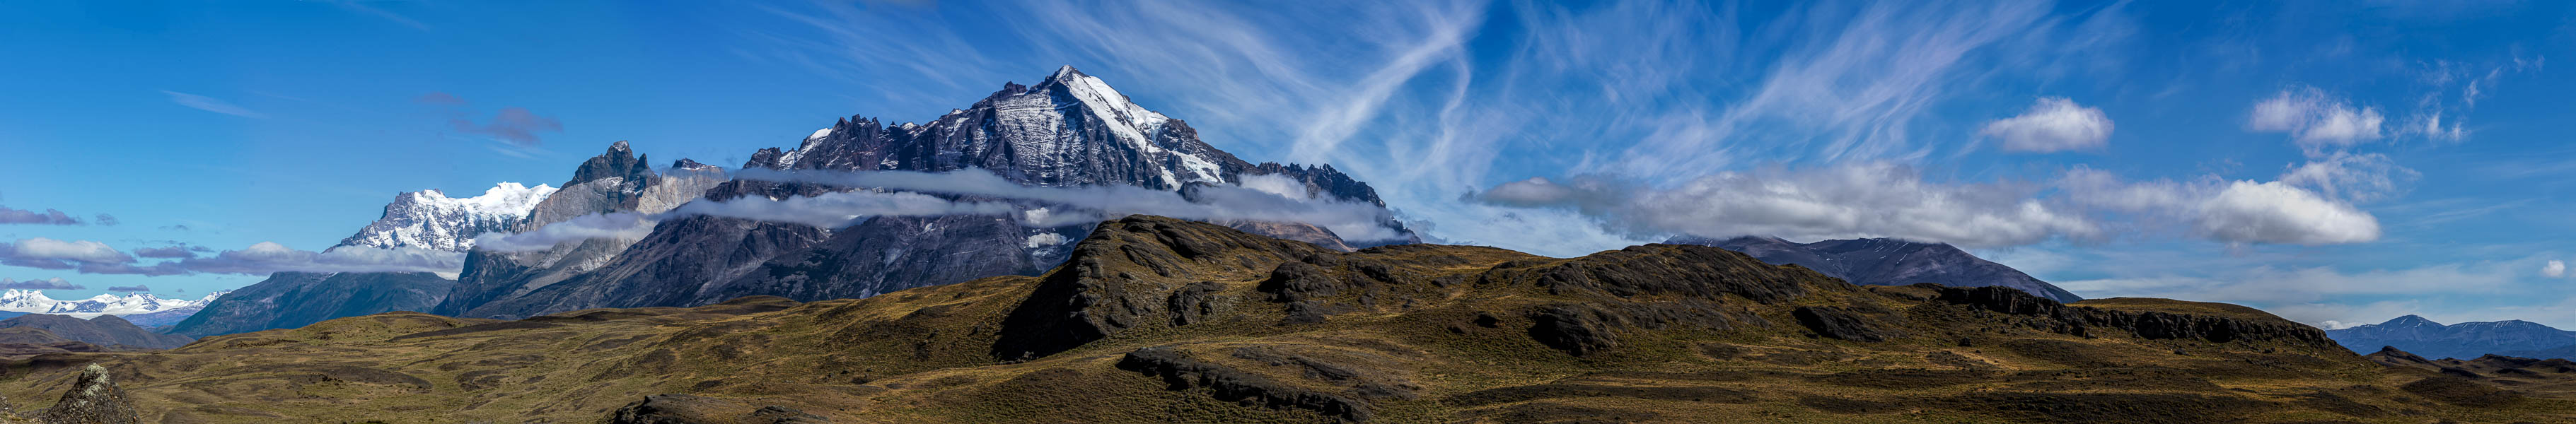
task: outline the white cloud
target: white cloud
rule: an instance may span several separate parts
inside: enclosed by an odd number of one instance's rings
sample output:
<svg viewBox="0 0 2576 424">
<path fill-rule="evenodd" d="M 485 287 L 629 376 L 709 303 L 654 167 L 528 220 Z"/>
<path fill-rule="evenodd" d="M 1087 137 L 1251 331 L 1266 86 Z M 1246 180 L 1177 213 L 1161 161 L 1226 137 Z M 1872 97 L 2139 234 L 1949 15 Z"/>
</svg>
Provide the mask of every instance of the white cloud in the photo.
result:
<svg viewBox="0 0 2576 424">
<path fill-rule="evenodd" d="M 2558 260 L 2551 260 L 2546 263 L 2542 269 L 2542 275 L 2553 278 L 2564 277 L 2567 273 L 2567 266 L 2564 261 Z"/>
<path fill-rule="evenodd" d="M 254 119 L 266 118 L 266 115 L 262 114 L 223 100 L 200 95 L 170 91 L 161 91 L 170 97 L 170 101 L 183 106 L 205 111 Z"/>
<path fill-rule="evenodd" d="M 1562 184 L 1539 178 L 1502 184 L 1477 195 L 1477 199 L 1500 206 L 1566 208 L 1583 212 L 1610 230 L 1640 235 L 1681 234 L 1718 238 L 1745 235 L 1766 235 L 1802 239 L 1885 237 L 1983 247 L 2022 245 L 2057 238 L 2091 238 L 2101 234 L 2095 224 L 2079 214 L 2049 205 L 2033 197 L 2037 188 L 2000 184 L 1947 184 L 1925 181 L 1910 168 L 1884 162 L 1801 170 L 1774 169 L 1751 173 L 1726 172 L 1699 178 L 1668 189 L 1645 188 L 1599 177 L 1584 177 Z"/>
<path fill-rule="evenodd" d="M 175 265 L 189 273 L 226 273 L 252 275 L 263 275 L 278 272 L 409 272 L 454 273 L 461 271 L 464 254 L 459 252 L 408 247 L 393 248 L 339 247 L 317 252 L 293 249 L 274 242 L 261 242 L 240 250 L 224 251 L 205 257 L 166 262 L 157 265 Z"/>
<path fill-rule="evenodd" d="M 2349 205 L 2327 200 L 2311 192 L 2278 182 L 2255 183 L 2248 181 L 2235 181 L 2206 202 L 2195 230 L 2212 239 L 2226 242 L 2316 245 L 2354 243 L 2376 240 L 2382 233 L 2375 217 Z"/>
<path fill-rule="evenodd" d="M 2382 138 L 2382 126 L 2385 119 L 2377 109 L 2366 107 L 2357 109 L 2343 101 L 2331 98 L 2321 90 L 2309 88 L 2300 90 L 2286 90 L 2271 98 L 2256 104 L 2248 120 L 2248 128 L 2257 131 L 2290 133 L 2298 144 L 2312 152 L 2319 152 L 2327 148 L 2348 146 Z"/>
<path fill-rule="evenodd" d="M 4 250 L 7 257 L 12 259 L 61 260 L 89 263 L 109 264 L 133 262 L 133 257 L 118 251 L 101 242 L 84 240 L 66 241 L 39 237 L 18 240 L 16 243 L 0 244 L 0 250 Z"/>
<path fill-rule="evenodd" d="M 2114 128 L 2112 121 L 2098 108 L 2080 106 L 2067 98 L 2039 98 L 2023 115 L 1992 121 L 1985 125 L 1980 134 L 2002 139 L 2004 150 L 2022 152 L 2051 152 L 2077 150 L 2098 150 L 2107 145 L 2107 140 Z"/>
<path fill-rule="evenodd" d="M 2189 228 L 2192 235 L 2226 243 L 2323 245 L 2375 241 L 2382 233 L 2376 218 L 2344 201 L 2335 200 L 2286 182 L 2227 181 L 2211 177 L 2189 183 L 2166 180 L 2128 182 L 2102 171 L 2081 167 L 2070 170 L 2057 183 L 2060 195 L 2073 204 L 2127 215 L 2123 219 L 2139 229 L 2160 223 L 2181 225 Z"/>
</svg>

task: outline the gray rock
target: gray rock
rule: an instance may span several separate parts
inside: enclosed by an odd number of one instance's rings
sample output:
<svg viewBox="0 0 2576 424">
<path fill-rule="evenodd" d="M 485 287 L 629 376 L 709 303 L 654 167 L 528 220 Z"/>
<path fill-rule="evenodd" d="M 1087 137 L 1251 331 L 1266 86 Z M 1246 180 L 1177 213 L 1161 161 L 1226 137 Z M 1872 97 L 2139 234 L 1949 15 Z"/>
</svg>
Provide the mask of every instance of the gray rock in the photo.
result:
<svg viewBox="0 0 2576 424">
<path fill-rule="evenodd" d="M 56 404 L 38 413 L 36 419 L 47 424 L 133 424 L 141 422 L 135 409 L 124 393 L 110 377 L 108 369 L 96 363 L 87 366 Z"/>
</svg>

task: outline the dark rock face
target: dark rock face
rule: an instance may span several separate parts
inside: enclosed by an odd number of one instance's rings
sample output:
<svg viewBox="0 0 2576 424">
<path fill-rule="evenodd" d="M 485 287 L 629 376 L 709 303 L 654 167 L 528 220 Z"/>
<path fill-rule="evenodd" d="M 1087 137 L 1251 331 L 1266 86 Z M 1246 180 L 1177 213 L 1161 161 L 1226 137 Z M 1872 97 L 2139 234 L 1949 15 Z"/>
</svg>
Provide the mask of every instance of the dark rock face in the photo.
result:
<svg viewBox="0 0 2576 424">
<path fill-rule="evenodd" d="M 506 266 L 479 267 L 469 263 L 468 288 L 439 310 L 474 317 L 516 318 L 584 308 L 701 305 L 747 295 L 778 295 L 800 300 L 850 298 L 1000 275 L 1037 275 L 1073 256 L 1067 241 L 1084 239 L 1089 226 L 1029 227 L 1014 216 L 952 216 L 919 218 L 876 217 L 843 229 L 819 229 L 791 223 L 727 222 L 701 217 L 666 222 L 594 271 L 556 281 L 516 282 Z M 1234 184 L 1249 176 L 1276 175 L 1302 183 L 1317 197 L 1383 205 L 1372 188 L 1329 167 L 1248 163 L 1201 141 L 1187 123 L 1140 108 L 1095 79 L 1068 67 L 1034 85 L 1011 84 L 972 105 L 925 123 L 890 124 L 870 117 L 844 117 L 791 150 L 762 149 L 743 165 L 749 169 L 846 171 L 894 170 L 936 172 L 978 168 L 1020 184 L 1057 187 L 1121 185 L 1178 191 L 1195 184 Z M 705 201 L 723 201 L 749 196 L 780 198 L 852 189 L 814 184 L 732 180 L 704 191 Z M 1321 228 L 1240 223 L 1253 229 L 1273 228 L 1325 246 L 1351 247 Z M 602 171 L 588 173 L 613 173 L 617 160 L 594 160 Z M 1402 243 L 1417 240 L 1407 231 L 1402 238 L 1373 244 Z"/>
<path fill-rule="evenodd" d="M 317 273 L 282 272 L 274 274 L 268 279 L 217 298 L 203 310 L 176 324 L 169 334 L 198 337 L 282 328 L 295 328 L 330 319 L 395 311 L 424 311 L 436 306 L 452 289 L 456 282 L 427 273 Z"/>
<path fill-rule="evenodd" d="M 1879 342 L 1895 337 L 1887 331 L 1876 328 L 1868 323 L 1860 316 L 1847 311 L 1842 308 L 1829 306 L 1802 306 L 1792 310 L 1792 315 L 1804 326 L 1820 335 L 1837 339 L 1861 342 Z"/>
<path fill-rule="evenodd" d="M 0 321 L 0 328 L 20 328 L 37 329 L 67 339 L 101 346 L 114 347 L 121 346 L 146 349 L 167 349 L 179 347 L 194 341 L 193 337 L 169 334 L 159 334 L 112 315 L 102 315 L 92 319 L 83 319 L 60 315 L 40 314 L 29 314 Z"/>
<path fill-rule="evenodd" d="M 754 408 L 740 402 L 718 398 L 681 394 L 660 394 L 648 396 L 614 411 L 606 422 L 610 424 L 816 424 L 830 422 L 826 419 L 791 408 L 772 405 Z"/>
<path fill-rule="evenodd" d="M 1999 313 L 2039 318 L 2025 321 L 2026 325 L 2072 335 L 2086 335 L 2097 329 L 2126 332 L 2146 339 L 2190 339 L 2221 343 L 2240 340 L 2278 341 L 2315 346 L 2334 346 L 2334 342 L 2316 328 L 2283 320 L 2260 321 L 2212 315 L 2180 314 L 2155 311 L 2130 311 L 2065 305 L 2015 289 L 1994 286 L 1965 288 L 1947 287 L 1926 284 L 1917 286 L 1938 291 L 1938 301 Z"/>
<path fill-rule="evenodd" d="M 1802 244 L 1769 237 L 1743 237 L 1721 240 L 1679 236 L 1668 243 L 1716 246 L 1745 253 L 1769 263 L 1800 265 L 1856 284 L 1897 286 L 1926 283 L 1957 287 L 2006 286 L 2063 303 L 2079 301 L 2080 297 L 2007 266 L 1982 259 L 1947 244 L 1911 242 L 1886 238 L 1872 239 L 1830 240 Z"/>
<path fill-rule="evenodd" d="M 2474 358 L 2488 354 L 2556 358 L 2576 357 L 2576 333 L 2526 321 L 2514 320 L 2487 322 L 2469 322 L 2445 325 L 2414 315 L 2407 315 L 2384 322 L 2328 331 L 2326 333 L 2340 344 L 2357 352 L 2369 352 L 2382 347 L 2392 347 L 2434 358 Z"/>
<path fill-rule="evenodd" d="M 57 404 L 36 414 L 37 420 L 49 424 L 133 424 L 141 422 L 136 411 L 123 392 L 111 378 L 107 368 L 92 363 L 86 367 L 70 389 L 66 391 Z"/>
<path fill-rule="evenodd" d="M 1182 351 L 1166 347 L 1151 347 L 1130 351 L 1115 365 L 1120 369 L 1161 377 L 1173 390 L 1190 390 L 1205 388 L 1217 399 L 1276 409 L 1306 409 L 1347 422 L 1365 422 L 1371 417 L 1366 403 L 1343 396 L 1315 391 L 1279 382 L 1263 376 L 1192 358 Z"/>
</svg>

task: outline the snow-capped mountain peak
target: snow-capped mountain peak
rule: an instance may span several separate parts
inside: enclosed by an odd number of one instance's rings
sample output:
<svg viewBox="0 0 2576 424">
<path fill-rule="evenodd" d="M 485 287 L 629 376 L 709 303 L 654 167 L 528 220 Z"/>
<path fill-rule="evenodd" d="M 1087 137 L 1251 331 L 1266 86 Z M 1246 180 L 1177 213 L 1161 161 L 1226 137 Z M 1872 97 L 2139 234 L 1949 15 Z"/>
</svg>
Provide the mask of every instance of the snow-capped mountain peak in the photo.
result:
<svg viewBox="0 0 2576 424">
<path fill-rule="evenodd" d="M 386 206 L 382 217 L 341 242 L 338 246 L 393 247 L 412 247 L 458 251 L 470 250 L 473 237 L 483 233 L 509 230 L 525 220 L 532 210 L 557 189 L 543 184 L 532 187 L 513 182 L 502 182 L 475 197 L 452 198 L 435 189 L 403 193 Z"/>
</svg>

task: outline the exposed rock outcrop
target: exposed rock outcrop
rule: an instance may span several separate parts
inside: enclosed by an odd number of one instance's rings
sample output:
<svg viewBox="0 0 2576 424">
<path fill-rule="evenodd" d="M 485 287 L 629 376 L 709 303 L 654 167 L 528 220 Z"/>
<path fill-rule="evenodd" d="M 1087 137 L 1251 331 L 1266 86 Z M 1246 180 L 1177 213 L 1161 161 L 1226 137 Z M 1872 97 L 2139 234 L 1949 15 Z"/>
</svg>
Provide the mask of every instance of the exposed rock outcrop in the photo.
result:
<svg viewBox="0 0 2576 424">
<path fill-rule="evenodd" d="M 2158 311 L 2136 311 L 2065 305 L 2015 289 L 1994 286 L 1961 288 L 1924 284 L 1916 287 L 1938 290 L 1938 301 L 2000 313 L 2041 318 L 2025 323 L 2066 334 L 2087 335 L 2099 329 L 2125 332 L 2145 339 L 2188 339 L 2222 343 L 2241 340 L 2286 342 L 2311 346 L 2340 347 L 2317 328 L 2277 318 L 2255 319 L 2207 314 L 2187 314 Z"/>
<path fill-rule="evenodd" d="M 96 364 L 92 364 L 85 367 L 72 385 L 55 405 L 38 413 L 36 418 L 47 424 L 135 424 L 141 422 L 134 407 L 128 400 L 124 391 L 116 385 L 107 368 Z"/>
<path fill-rule="evenodd" d="M 683 394 L 659 394 L 649 396 L 615 410 L 606 422 L 610 424 L 818 424 L 830 422 L 827 418 L 776 405 L 756 407 L 735 400 Z"/>
<path fill-rule="evenodd" d="M 1174 390 L 1193 390 L 1203 388 L 1219 400 L 1277 409 L 1305 409 L 1348 422 L 1363 422 L 1372 417 L 1365 403 L 1343 396 L 1315 391 L 1276 381 L 1269 378 L 1193 358 L 1183 351 L 1167 347 L 1150 347 L 1132 351 L 1124 355 L 1116 366 L 1122 369 L 1160 377 Z"/>
</svg>

